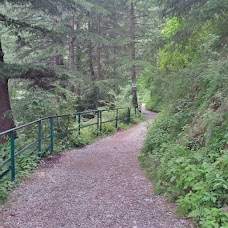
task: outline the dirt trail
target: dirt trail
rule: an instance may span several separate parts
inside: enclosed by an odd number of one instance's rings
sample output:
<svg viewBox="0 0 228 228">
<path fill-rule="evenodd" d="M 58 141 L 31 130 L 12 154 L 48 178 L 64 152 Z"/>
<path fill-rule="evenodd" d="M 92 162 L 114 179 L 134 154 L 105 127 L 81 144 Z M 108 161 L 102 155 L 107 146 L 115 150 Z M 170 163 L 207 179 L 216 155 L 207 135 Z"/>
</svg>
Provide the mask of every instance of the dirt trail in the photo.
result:
<svg viewBox="0 0 228 228">
<path fill-rule="evenodd" d="M 100 140 L 82 149 L 76 150 L 72 150 L 57 156 L 55 161 L 41 165 L 39 169 L 20 185 L 21 186 L 12 192 L 9 202 L 4 207 L 0 208 L 0 227 L 8 228 L 57 228 L 61 227 L 72 228 L 107 228 L 111 227 L 115 228 L 170 228 L 189 228 L 193 226 L 186 220 L 176 218 L 173 205 L 166 202 L 162 197 L 152 194 L 152 184 L 148 181 L 139 165 L 138 158 L 139 153 L 146 131 L 147 121 L 128 130 L 120 131 L 113 135 Z M 147 116 L 150 120 L 154 118 L 156 114 L 150 112 L 146 112 Z"/>
</svg>

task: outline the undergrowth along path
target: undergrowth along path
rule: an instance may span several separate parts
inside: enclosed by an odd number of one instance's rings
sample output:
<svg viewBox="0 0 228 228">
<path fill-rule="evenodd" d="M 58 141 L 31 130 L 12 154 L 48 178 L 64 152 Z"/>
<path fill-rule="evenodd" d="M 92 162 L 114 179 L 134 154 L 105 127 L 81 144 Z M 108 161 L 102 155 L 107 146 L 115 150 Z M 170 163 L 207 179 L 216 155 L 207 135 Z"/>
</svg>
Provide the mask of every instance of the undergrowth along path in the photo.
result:
<svg viewBox="0 0 228 228">
<path fill-rule="evenodd" d="M 166 202 L 163 197 L 152 194 L 152 185 L 147 179 L 139 164 L 138 159 L 139 152 L 146 132 L 148 122 L 144 122 L 127 130 L 120 131 L 113 135 L 99 140 L 85 148 L 72 150 L 64 153 L 55 155 L 50 161 L 46 161 L 41 164 L 38 170 L 27 179 L 22 182 L 21 186 L 16 189 L 11 193 L 9 201 L 0 210 L 0 227 L 9 228 L 57 228 L 61 227 L 72 228 L 106 228 L 110 227 L 123 228 L 188 228 L 193 227 L 189 221 L 176 218 L 173 205 Z M 157 114 L 145 111 L 150 122 Z"/>
</svg>

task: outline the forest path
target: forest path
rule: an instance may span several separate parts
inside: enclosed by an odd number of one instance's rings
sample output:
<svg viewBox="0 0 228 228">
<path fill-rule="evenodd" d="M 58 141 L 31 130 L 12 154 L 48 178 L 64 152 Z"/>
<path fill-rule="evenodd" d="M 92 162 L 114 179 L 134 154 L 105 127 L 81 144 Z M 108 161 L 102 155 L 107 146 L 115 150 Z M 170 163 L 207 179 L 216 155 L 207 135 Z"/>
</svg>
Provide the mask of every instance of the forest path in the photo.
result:
<svg viewBox="0 0 228 228">
<path fill-rule="evenodd" d="M 61 227 L 72 228 L 107 228 L 111 227 L 136 228 L 175 228 L 184 227 L 188 228 L 192 226 L 186 219 L 177 219 L 174 212 L 174 206 L 166 202 L 163 197 L 152 194 L 152 185 L 147 179 L 139 164 L 138 159 L 139 152 L 147 129 L 147 123 L 154 118 L 156 114 L 145 110 L 148 120 L 128 130 L 120 131 L 113 135 L 99 140 L 92 144 L 81 149 L 77 149 L 53 156 L 48 162 L 43 162 L 40 166 L 38 170 L 27 179 L 22 182 L 21 186 L 14 190 L 11 194 L 10 201 L 0 209 L 0 228 L 57 228 Z"/>
</svg>

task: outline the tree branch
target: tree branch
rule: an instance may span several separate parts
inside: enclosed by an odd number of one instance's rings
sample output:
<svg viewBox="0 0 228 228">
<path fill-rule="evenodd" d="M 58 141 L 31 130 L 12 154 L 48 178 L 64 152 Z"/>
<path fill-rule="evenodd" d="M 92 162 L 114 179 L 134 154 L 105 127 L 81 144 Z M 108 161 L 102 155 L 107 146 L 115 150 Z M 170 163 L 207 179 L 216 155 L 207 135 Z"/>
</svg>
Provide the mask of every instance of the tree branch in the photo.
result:
<svg viewBox="0 0 228 228">
<path fill-rule="evenodd" d="M 7 79 L 27 79 L 32 81 L 32 82 L 29 86 L 30 88 L 36 86 L 40 87 L 46 90 L 48 90 L 54 87 L 51 83 L 56 80 L 62 80 L 65 75 L 59 75 L 52 69 L 47 67 L 37 66 L 26 66 L 11 64 L 0 63 L 0 78 Z"/>
</svg>

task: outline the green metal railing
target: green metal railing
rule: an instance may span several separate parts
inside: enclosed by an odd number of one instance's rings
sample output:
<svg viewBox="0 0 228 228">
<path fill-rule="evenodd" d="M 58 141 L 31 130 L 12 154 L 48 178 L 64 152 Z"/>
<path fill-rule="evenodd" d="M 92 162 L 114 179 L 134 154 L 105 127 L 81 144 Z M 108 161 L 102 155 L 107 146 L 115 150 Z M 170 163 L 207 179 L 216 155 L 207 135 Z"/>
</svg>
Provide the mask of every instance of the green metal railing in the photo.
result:
<svg viewBox="0 0 228 228">
<path fill-rule="evenodd" d="M 0 133 L 0 137 L 4 137 L 7 141 L 8 149 L 7 153 L 3 159 L 0 159 L 0 180 L 7 175 L 11 175 L 11 180 L 15 182 L 16 174 L 16 162 L 17 158 L 23 154 L 26 156 L 30 156 L 36 154 L 41 158 L 49 154 L 53 153 L 55 144 L 55 138 L 64 136 L 76 130 L 79 136 L 83 128 L 86 128 L 92 126 L 96 126 L 97 132 L 101 132 L 102 128 L 105 123 L 114 122 L 116 128 L 118 128 L 119 121 L 125 121 L 129 124 L 131 117 L 131 108 L 115 108 L 117 109 L 96 110 L 83 112 L 79 112 L 72 115 L 60 115 L 45 117 L 29 123 L 14 128 Z M 25 144 L 21 145 L 21 140 L 22 142 L 24 137 L 27 140 L 24 140 Z M 135 107 L 134 113 L 137 114 L 137 111 Z M 108 116 L 112 116 L 111 120 Z"/>
</svg>

